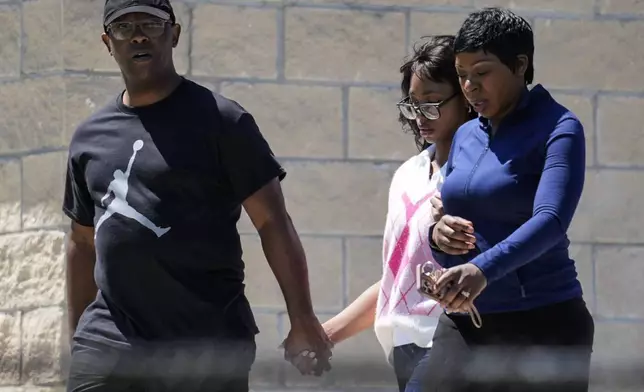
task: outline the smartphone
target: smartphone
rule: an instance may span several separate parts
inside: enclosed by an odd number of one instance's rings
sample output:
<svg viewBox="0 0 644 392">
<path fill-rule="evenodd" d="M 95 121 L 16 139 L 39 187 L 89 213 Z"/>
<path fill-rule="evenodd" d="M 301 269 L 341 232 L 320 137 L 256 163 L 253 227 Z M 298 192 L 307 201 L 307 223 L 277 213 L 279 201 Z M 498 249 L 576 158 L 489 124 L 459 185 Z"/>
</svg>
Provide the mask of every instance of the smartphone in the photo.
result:
<svg viewBox="0 0 644 392">
<path fill-rule="evenodd" d="M 427 262 L 423 264 L 419 264 L 416 268 L 416 288 L 421 294 L 434 300 L 439 301 L 442 296 L 450 287 L 445 287 L 440 293 L 436 292 L 436 283 L 440 277 L 443 271 L 443 269 L 437 267 L 431 262 Z"/>
</svg>

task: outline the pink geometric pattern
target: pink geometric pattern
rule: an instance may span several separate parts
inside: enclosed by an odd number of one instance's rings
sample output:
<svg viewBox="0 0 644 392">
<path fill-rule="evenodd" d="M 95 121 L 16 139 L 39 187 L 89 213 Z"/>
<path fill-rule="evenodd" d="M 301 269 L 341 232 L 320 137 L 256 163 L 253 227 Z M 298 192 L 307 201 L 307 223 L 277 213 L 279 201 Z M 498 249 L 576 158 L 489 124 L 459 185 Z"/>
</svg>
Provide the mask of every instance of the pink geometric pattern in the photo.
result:
<svg viewBox="0 0 644 392">
<path fill-rule="evenodd" d="M 419 315 L 429 315 L 437 306 L 435 301 L 425 298 L 415 290 L 416 284 L 415 270 L 417 265 L 429 261 L 433 261 L 428 243 L 428 230 L 431 224 L 430 210 L 428 202 L 435 193 L 436 189 L 432 189 L 416 202 L 412 202 L 407 192 L 400 193 L 400 218 L 404 218 L 404 222 L 388 222 L 389 233 L 385 237 L 383 251 L 386 262 L 386 268 L 381 284 L 381 305 L 378 311 L 379 316 L 388 313 Z M 425 216 L 415 216 L 421 209 Z M 389 247 L 393 241 L 393 248 Z"/>
</svg>

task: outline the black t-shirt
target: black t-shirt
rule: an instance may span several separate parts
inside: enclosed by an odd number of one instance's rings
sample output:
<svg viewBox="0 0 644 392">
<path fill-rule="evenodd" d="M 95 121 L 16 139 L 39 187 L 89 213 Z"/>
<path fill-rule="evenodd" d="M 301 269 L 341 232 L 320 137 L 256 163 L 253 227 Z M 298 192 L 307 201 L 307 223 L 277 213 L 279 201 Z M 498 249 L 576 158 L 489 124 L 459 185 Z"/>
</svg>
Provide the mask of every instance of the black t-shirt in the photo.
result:
<svg viewBox="0 0 644 392">
<path fill-rule="evenodd" d="M 220 337 L 225 338 L 253 337 L 258 331 L 250 307 L 244 293 L 244 266 L 237 222 L 240 216 L 241 202 L 275 178 L 283 179 L 285 174 L 259 130 L 252 116 L 238 104 L 186 79 L 167 99 L 146 107 L 130 108 L 122 104 L 122 94 L 81 124 L 74 134 L 70 147 L 63 211 L 81 225 L 94 226 L 97 257 L 95 278 L 99 291 L 96 299 L 83 314 L 76 332 L 77 337 L 120 345 L 126 343 Z"/>
</svg>

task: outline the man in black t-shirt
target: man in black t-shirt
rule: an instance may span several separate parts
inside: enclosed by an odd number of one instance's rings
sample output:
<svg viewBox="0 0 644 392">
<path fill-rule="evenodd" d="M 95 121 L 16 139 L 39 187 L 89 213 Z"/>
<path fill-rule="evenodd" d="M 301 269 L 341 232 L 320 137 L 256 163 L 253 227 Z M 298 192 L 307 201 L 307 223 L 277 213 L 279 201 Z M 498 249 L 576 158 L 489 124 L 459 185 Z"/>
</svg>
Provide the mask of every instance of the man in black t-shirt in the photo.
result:
<svg viewBox="0 0 644 392">
<path fill-rule="evenodd" d="M 304 251 L 284 205 L 280 182 L 286 174 L 262 136 L 252 116 L 238 104 L 176 74 L 171 55 L 181 31 L 168 0 L 106 0 L 102 41 L 121 69 L 126 89 L 77 128 L 70 145 L 63 211 L 73 220 L 66 250 L 69 324 L 73 335 L 68 391 L 248 391 L 248 374 L 255 357 L 255 336 L 258 330 L 244 292 L 244 266 L 237 224 L 243 207 L 260 234 L 265 255 L 283 291 L 292 328 L 285 342 L 285 357 L 304 373 L 320 374 L 329 368 L 330 344 L 312 309 Z"/>
</svg>

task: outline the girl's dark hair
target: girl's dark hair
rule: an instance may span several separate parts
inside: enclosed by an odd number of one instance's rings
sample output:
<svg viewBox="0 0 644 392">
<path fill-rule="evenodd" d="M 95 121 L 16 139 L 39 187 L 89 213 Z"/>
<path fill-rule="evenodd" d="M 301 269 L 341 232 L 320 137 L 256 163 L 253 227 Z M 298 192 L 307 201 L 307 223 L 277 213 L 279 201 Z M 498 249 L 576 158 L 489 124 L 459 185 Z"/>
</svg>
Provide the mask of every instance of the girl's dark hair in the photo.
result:
<svg viewBox="0 0 644 392">
<path fill-rule="evenodd" d="M 455 37 L 454 35 L 423 36 L 421 41 L 417 42 L 414 46 L 412 55 L 407 58 L 404 64 L 400 67 L 400 71 L 403 75 L 401 85 L 402 97 L 408 97 L 412 75 L 416 74 L 422 79 L 430 79 L 436 82 L 442 82 L 449 83 L 453 88 L 455 92 L 460 92 L 460 86 L 455 67 L 455 57 L 453 48 Z M 420 151 L 426 149 L 429 145 L 421 136 L 415 121 L 410 121 L 400 114 L 398 119 L 406 132 L 411 131 L 414 135 L 416 145 Z"/>
</svg>

